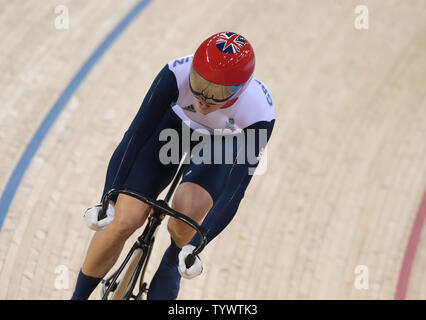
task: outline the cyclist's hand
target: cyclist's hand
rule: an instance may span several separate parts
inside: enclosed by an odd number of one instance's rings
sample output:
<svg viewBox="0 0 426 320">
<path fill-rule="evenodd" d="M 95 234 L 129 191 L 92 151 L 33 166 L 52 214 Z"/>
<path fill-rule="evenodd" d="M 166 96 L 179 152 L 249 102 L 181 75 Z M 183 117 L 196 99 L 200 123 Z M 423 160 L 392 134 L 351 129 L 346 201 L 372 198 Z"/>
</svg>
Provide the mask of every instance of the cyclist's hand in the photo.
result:
<svg viewBox="0 0 426 320">
<path fill-rule="evenodd" d="M 105 229 L 106 225 L 113 221 L 114 215 L 115 214 L 114 207 L 110 204 L 109 203 L 107 210 L 106 215 L 107 213 L 107 217 L 99 221 L 98 220 L 98 215 L 102 208 L 101 204 L 87 209 L 84 214 L 84 219 L 89 228 L 96 231 L 100 231 Z"/>
<path fill-rule="evenodd" d="M 196 256 L 194 264 L 189 268 L 187 268 L 185 263 L 185 259 L 188 255 L 192 253 L 195 248 L 194 246 L 190 245 L 185 245 L 181 250 L 178 256 L 179 261 L 179 265 L 178 269 L 181 276 L 187 279 L 191 279 L 201 274 L 203 270 L 203 265 L 199 257 L 197 256 Z"/>
</svg>

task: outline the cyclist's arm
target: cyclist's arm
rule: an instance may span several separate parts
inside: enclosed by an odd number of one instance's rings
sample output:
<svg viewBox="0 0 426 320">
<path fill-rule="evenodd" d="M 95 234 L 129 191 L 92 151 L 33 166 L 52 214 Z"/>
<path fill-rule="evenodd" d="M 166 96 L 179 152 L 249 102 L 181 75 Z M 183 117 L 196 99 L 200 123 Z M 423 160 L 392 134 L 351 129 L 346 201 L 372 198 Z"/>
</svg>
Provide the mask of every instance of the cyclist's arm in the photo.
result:
<svg viewBox="0 0 426 320">
<path fill-rule="evenodd" d="M 175 76 L 167 64 L 157 76 L 153 82 L 128 130 L 126 131 L 122 140 L 115 150 L 109 162 L 104 188 L 103 195 L 111 189 L 121 187 L 127 177 L 140 149 L 151 135 L 171 104 L 177 101 L 179 93 Z M 111 199 L 115 202 L 116 199 Z"/>
<path fill-rule="evenodd" d="M 230 222 L 236 213 L 240 203 L 244 196 L 245 191 L 252 177 L 253 170 L 257 167 L 258 163 L 253 164 L 249 164 L 246 153 L 246 160 L 244 164 L 233 163 L 231 168 L 223 191 L 205 218 L 202 224 L 202 228 L 206 234 L 207 243 L 216 237 Z M 267 121 L 258 122 L 244 129 L 247 138 L 247 130 L 252 129 L 256 130 L 256 137 L 259 137 L 258 130 L 266 130 L 267 136 L 266 144 L 271 136 L 275 120 L 269 122 Z M 257 158 L 260 153 L 267 145 L 256 139 L 255 146 L 255 154 Z M 199 236 L 197 235 L 192 239 L 191 244 L 198 245 L 200 241 Z"/>
</svg>

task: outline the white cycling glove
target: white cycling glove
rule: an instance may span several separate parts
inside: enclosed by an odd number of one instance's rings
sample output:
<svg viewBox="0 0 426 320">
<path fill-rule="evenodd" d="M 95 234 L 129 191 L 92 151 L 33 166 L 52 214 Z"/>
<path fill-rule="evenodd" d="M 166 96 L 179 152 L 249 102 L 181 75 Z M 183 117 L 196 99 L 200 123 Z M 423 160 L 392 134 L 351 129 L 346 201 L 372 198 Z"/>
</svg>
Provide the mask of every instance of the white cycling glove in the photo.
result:
<svg viewBox="0 0 426 320">
<path fill-rule="evenodd" d="M 100 231 L 105 229 L 106 225 L 113 221 L 115 212 L 114 207 L 110 204 L 109 203 L 106 213 L 107 214 L 106 218 L 102 219 L 103 220 L 98 221 L 98 215 L 102 208 L 101 204 L 87 209 L 84 214 L 84 219 L 89 228 L 96 231 Z"/>
<path fill-rule="evenodd" d="M 194 264 L 189 268 L 187 268 L 185 263 L 185 259 L 188 255 L 192 253 L 195 248 L 195 246 L 191 245 L 185 245 L 181 250 L 178 256 L 179 261 L 179 265 L 178 269 L 181 276 L 187 279 L 191 279 L 201 274 L 203 270 L 203 265 L 199 257 L 197 256 L 196 256 Z"/>
</svg>

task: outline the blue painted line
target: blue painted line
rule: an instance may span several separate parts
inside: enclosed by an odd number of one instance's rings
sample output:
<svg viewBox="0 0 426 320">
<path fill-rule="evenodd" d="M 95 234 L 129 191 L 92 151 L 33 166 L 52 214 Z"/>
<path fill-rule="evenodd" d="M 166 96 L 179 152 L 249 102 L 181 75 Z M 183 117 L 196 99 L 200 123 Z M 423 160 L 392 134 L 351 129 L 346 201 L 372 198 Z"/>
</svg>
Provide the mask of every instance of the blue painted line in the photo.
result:
<svg viewBox="0 0 426 320">
<path fill-rule="evenodd" d="M 68 85 L 61 94 L 42 122 L 27 146 L 12 173 L 0 198 L 0 231 L 7 214 L 7 213 L 23 177 L 29 165 L 44 139 L 58 117 L 81 84 L 96 64 L 122 33 L 152 0 L 143 0 L 138 2 L 103 41 L 87 60 Z"/>
</svg>

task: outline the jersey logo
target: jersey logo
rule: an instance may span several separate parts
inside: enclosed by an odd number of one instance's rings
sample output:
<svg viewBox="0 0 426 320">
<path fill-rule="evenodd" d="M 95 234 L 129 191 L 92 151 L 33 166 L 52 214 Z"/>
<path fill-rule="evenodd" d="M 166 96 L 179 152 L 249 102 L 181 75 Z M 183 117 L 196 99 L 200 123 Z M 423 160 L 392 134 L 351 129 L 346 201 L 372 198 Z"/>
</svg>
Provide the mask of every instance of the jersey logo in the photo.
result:
<svg viewBox="0 0 426 320">
<path fill-rule="evenodd" d="M 221 33 L 216 40 L 216 47 L 222 52 L 228 54 L 233 54 L 240 51 L 240 49 L 244 44 L 246 41 L 246 39 L 240 35 L 236 34 L 232 32 L 228 32 L 226 33 Z"/>
<path fill-rule="evenodd" d="M 235 122 L 234 118 L 228 118 L 228 121 L 227 119 L 225 127 L 233 131 L 236 130 L 235 123 Z"/>
<path fill-rule="evenodd" d="M 256 82 L 260 85 L 262 90 L 265 95 L 267 101 L 269 105 L 270 106 L 274 105 L 273 104 L 271 96 L 266 88 L 259 80 L 255 79 Z"/>
<path fill-rule="evenodd" d="M 195 108 L 193 104 L 189 105 L 183 108 L 183 109 L 188 111 L 196 113 L 194 112 L 196 112 Z"/>
</svg>

